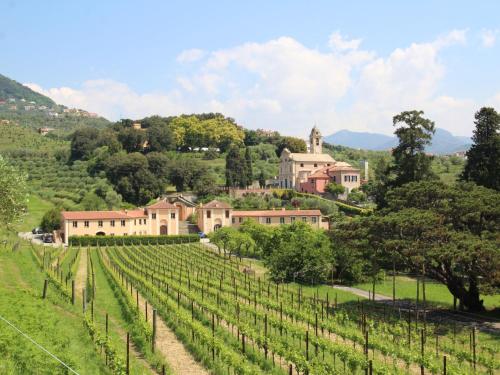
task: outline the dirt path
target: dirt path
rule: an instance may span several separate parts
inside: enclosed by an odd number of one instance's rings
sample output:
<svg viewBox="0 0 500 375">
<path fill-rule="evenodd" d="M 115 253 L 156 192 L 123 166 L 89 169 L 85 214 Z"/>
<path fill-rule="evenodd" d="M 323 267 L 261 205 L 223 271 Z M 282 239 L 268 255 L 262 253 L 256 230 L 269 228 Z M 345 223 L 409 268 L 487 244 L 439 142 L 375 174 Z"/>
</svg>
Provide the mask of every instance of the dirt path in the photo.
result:
<svg viewBox="0 0 500 375">
<path fill-rule="evenodd" d="M 158 314 L 157 317 L 156 349 L 164 356 L 175 375 L 208 375 L 209 373 L 201 364 L 196 361 L 180 341 L 175 334 L 166 324 Z M 146 301 L 140 293 L 139 296 L 139 307 L 144 311 Z M 149 317 L 152 316 L 151 304 L 148 302 Z"/>
<path fill-rule="evenodd" d="M 81 296 L 82 290 L 86 287 L 87 269 L 87 249 L 81 248 L 79 256 L 78 267 L 76 272 L 75 281 L 75 293 L 77 296 Z"/>
<path fill-rule="evenodd" d="M 338 285 L 334 285 L 333 288 L 351 293 L 361 297 L 367 298 L 374 298 L 371 296 L 371 292 L 366 291 L 361 289 L 345 286 Z M 375 301 L 392 301 L 392 298 L 387 296 L 375 293 Z"/>
</svg>

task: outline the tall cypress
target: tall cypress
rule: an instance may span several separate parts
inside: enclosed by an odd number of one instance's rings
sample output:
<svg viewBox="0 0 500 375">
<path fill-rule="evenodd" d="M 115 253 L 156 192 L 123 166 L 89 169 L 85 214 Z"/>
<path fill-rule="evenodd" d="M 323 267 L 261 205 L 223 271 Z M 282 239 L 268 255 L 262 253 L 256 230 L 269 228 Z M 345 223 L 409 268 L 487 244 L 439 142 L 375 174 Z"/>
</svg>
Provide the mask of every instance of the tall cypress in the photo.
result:
<svg viewBox="0 0 500 375">
<path fill-rule="evenodd" d="M 500 190 L 500 137 L 499 133 L 500 127 L 500 116 L 493 108 L 483 107 L 475 114 L 475 122 L 476 128 L 473 134 L 473 144 L 466 154 L 467 158 L 466 164 L 463 172 L 460 178 L 466 181 L 472 181 L 479 185 L 496 190 Z"/>
<path fill-rule="evenodd" d="M 250 149 L 249 147 L 246 147 L 245 154 L 245 162 L 246 186 L 252 185 L 253 181 L 253 174 L 252 159 Z"/>
</svg>

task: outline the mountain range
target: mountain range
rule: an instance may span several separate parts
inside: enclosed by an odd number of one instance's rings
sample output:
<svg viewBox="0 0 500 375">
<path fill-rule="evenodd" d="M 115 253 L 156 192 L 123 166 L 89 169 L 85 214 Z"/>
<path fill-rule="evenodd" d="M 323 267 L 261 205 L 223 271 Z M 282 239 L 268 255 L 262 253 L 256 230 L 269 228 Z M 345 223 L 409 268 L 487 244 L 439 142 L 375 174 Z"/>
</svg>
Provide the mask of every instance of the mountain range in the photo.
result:
<svg viewBox="0 0 500 375">
<path fill-rule="evenodd" d="M 398 142 L 396 137 L 378 133 L 362 132 L 356 132 L 344 129 L 336 132 L 328 136 L 324 137 L 324 141 L 330 144 L 343 146 L 360 149 L 375 150 L 388 150 L 396 146 Z M 472 142 L 469 137 L 461 136 L 456 136 L 445 129 L 437 128 L 433 136 L 431 145 L 426 148 L 427 152 L 435 154 L 450 154 L 455 152 L 468 150 Z"/>
</svg>

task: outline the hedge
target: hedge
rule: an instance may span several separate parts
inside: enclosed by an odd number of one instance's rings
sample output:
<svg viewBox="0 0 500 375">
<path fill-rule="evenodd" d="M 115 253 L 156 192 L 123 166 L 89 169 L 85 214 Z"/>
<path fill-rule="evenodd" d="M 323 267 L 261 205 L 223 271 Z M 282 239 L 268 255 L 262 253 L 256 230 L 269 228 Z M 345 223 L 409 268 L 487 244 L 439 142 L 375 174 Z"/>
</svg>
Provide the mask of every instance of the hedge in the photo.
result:
<svg viewBox="0 0 500 375">
<path fill-rule="evenodd" d="M 191 234 L 187 235 L 161 235 L 159 236 L 151 235 L 114 236 L 69 236 L 69 244 L 73 246 L 86 246 L 109 245 L 127 245 L 150 244 L 173 244 L 184 243 L 199 242 L 199 236 L 196 234 Z"/>
</svg>

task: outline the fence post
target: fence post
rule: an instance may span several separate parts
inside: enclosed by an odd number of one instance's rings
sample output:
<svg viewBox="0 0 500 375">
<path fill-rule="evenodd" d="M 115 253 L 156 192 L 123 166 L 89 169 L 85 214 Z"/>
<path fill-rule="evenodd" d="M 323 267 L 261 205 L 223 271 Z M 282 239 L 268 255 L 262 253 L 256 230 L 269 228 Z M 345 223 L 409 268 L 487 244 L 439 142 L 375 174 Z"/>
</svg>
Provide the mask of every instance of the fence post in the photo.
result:
<svg viewBox="0 0 500 375">
<path fill-rule="evenodd" d="M 445 354 L 443 357 L 443 375 L 446 375 L 447 373 L 447 358 Z"/>
<path fill-rule="evenodd" d="M 156 324 L 157 314 L 157 310 L 155 309 L 153 309 L 153 324 L 152 341 L 152 351 L 154 354 L 155 350 L 156 332 L 157 328 Z"/>
<path fill-rule="evenodd" d="M 82 290 L 82 305 L 83 313 L 85 313 L 86 309 L 86 291 L 84 287 Z"/>
<path fill-rule="evenodd" d="M 130 335 L 127 331 L 127 335 L 126 352 L 126 374 L 128 375 L 130 372 L 130 352 L 129 354 L 130 346 Z"/>
<path fill-rule="evenodd" d="M 71 300 L 73 306 L 75 303 L 75 281 L 73 280 L 71 280 Z"/>
<path fill-rule="evenodd" d="M 43 293 L 42 298 L 45 299 L 46 297 L 48 284 L 48 280 L 46 279 L 44 280 Z"/>
</svg>

